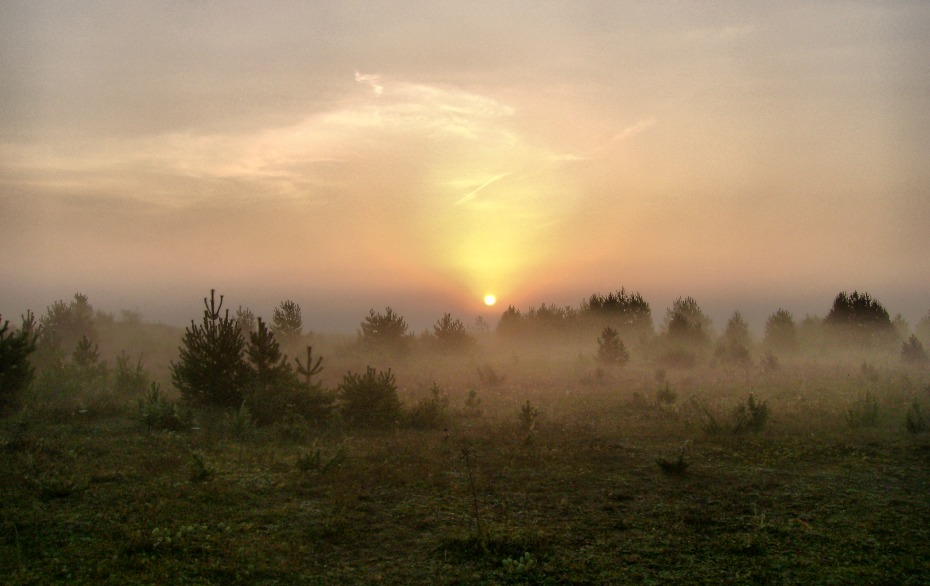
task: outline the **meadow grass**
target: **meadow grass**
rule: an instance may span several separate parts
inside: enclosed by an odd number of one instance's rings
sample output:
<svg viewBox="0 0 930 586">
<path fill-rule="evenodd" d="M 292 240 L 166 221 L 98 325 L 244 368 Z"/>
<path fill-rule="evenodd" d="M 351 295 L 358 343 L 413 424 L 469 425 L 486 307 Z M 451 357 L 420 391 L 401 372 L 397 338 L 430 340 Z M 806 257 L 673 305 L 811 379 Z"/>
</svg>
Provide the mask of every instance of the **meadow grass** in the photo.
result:
<svg viewBox="0 0 930 586">
<path fill-rule="evenodd" d="M 879 366 L 865 373 L 856 365 L 785 364 L 778 372 L 714 369 L 671 371 L 658 380 L 653 369 L 629 367 L 595 375 L 593 363 L 577 357 L 558 362 L 520 357 L 491 364 L 497 380 L 488 381 L 486 361 L 445 371 L 434 363 L 397 368 L 405 405 L 428 398 L 437 381 L 449 400 L 450 417 L 440 429 L 359 430 L 335 423 L 322 427 L 256 427 L 224 413 L 194 412 L 191 426 L 175 431 L 150 430 L 135 402 L 112 399 L 98 412 L 79 403 L 30 405 L 0 421 L 0 572 L 8 584 L 365 584 L 924 583 L 930 571 L 930 433 L 908 431 L 905 422 L 915 400 L 924 405 L 930 400 L 930 374 Z M 750 395 L 767 409 L 764 424 L 740 430 L 739 419 Z M 708 413 L 717 423 L 717 431 L 707 431 Z"/>
</svg>

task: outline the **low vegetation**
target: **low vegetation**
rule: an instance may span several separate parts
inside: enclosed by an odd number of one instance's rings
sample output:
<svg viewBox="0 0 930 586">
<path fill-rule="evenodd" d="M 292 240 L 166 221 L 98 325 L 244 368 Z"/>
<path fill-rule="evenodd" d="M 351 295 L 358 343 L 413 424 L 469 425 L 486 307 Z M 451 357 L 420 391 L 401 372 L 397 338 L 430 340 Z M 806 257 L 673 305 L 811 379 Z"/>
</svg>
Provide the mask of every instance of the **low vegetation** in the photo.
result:
<svg viewBox="0 0 930 586">
<path fill-rule="evenodd" d="M 797 324 L 785 309 L 772 314 L 763 340 L 755 341 L 737 311 L 720 336 L 692 298 L 678 299 L 657 333 L 643 297 L 623 291 L 593 296 L 573 311 L 547 306 L 523 312 L 508 308 L 501 333 L 474 335 L 448 313 L 418 339 L 394 310 L 369 314 L 356 337 L 330 338 L 305 332 L 296 302 L 282 302 L 270 327 L 245 307 L 231 317 L 214 294 L 204 300 L 204 317 L 184 331 L 167 330 L 133 319 L 113 320 L 93 310 L 85 296 L 50 306 L 45 316 L 0 330 L 0 379 L 6 408 L 0 422 L 0 574 L 8 584 L 354 584 L 925 583 L 930 555 L 930 504 L 925 496 L 930 448 L 930 367 L 916 356 L 915 334 L 893 340 L 875 300 L 863 294 L 837 296 L 835 318 Z M 830 344 L 831 335 L 875 323 L 878 333 Z"/>
</svg>

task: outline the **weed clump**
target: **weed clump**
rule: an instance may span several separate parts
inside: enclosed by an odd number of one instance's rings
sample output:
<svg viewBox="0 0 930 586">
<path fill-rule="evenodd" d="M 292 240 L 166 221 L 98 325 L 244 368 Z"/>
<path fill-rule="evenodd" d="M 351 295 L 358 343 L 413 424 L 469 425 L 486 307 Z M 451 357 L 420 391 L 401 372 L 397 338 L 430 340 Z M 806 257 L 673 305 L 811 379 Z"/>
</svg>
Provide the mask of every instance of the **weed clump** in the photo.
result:
<svg viewBox="0 0 930 586">
<path fill-rule="evenodd" d="M 866 392 L 863 396 L 856 400 L 847 410 L 845 414 L 845 418 L 849 427 L 853 429 L 873 427 L 877 426 L 879 419 L 879 403 L 877 398 L 872 392 Z"/>
<path fill-rule="evenodd" d="M 521 429 L 526 432 L 531 432 L 535 430 L 540 414 L 539 410 L 533 406 L 531 402 L 528 399 L 521 407 L 519 418 Z"/>
<path fill-rule="evenodd" d="M 930 425 L 923 413 L 919 401 L 915 398 L 908 409 L 905 418 L 905 427 L 908 432 L 912 434 L 921 433 L 927 431 Z"/>
<path fill-rule="evenodd" d="M 669 460 L 665 458 L 658 458 L 656 462 L 662 472 L 667 475 L 674 476 L 680 476 L 685 474 L 690 464 L 685 460 L 685 453 L 689 442 L 685 442 L 679 449 L 677 458 L 673 460 Z"/>
<path fill-rule="evenodd" d="M 733 411 L 731 424 L 722 423 L 709 408 L 703 405 L 697 404 L 701 414 L 701 427 L 706 435 L 718 435 L 727 432 L 737 435 L 748 433 L 758 433 L 764 429 L 769 419 L 769 409 L 766 401 L 758 401 L 751 392 L 747 399 L 739 404 Z"/>
<path fill-rule="evenodd" d="M 481 405 L 482 401 L 478 395 L 476 390 L 470 388 L 465 400 L 462 415 L 469 418 L 477 418 L 483 416 L 483 410 Z"/>
<path fill-rule="evenodd" d="M 295 463 L 297 470 L 303 473 L 317 472 L 324 473 L 337 467 L 345 461 L 347 456 L 345 446 L 341 445 L 333 451 L 326 450 L 315 442 L 309 449 L 301 450 L 298 454 Z"/>
<path fill-rule="evenodd" d="M 666 382 L 664 386 L 659 388 L 656 394 L 656 402 L 660 405 L 672 405 L 677 401 L 678 397 L 677 392 L 673 390 L 667 382 Z"/>
<path fill-rule="evenodd" d="M 151 431 L 178 431 L 189 428 L 192 423 L 192 414 L 189 408 L 179 405 L 174 401 L 169 400 L 163 393 L 158 383 L 152 382 L 146 396 L 138 400 L 138 418 Z"/>
<path fill-rule="evenodd" d="M 207 462 L 205 455 L 201 452 L 197 451 L 191 451 L 189 465 L 189 480 L 192 482 L 203 482 L 212 478 L 215 474 L 215 468 Z"/>
<path fill-rule="evenodd" d="M 757 433 L 761 431 L 765 426 L 768 420 L 769 414 L 769 410 L 766 401 L 758 402 L 751 392 L 746 401 L 738 405 L 734 412 L 734 417 L 733 432 L 739 434 L 748 432 Z"/>
</svg>

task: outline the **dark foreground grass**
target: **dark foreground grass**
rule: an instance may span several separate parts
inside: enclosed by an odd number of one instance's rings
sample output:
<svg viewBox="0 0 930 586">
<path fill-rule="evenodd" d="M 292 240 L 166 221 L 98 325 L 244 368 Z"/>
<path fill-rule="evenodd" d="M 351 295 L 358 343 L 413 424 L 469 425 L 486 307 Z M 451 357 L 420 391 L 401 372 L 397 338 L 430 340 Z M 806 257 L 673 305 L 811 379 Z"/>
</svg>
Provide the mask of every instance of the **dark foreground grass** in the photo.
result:
<svg viewBox="0 0 930 586">
<path fill-rule="evenodd" d="M 0 420 L 0 581 L 11 584 L 592 584 L 654 583 L 926 584 L 930 572 L 930 445 L 923 436 L 909 436 L 898 426 L 815 434 L 771 428 L 764 433 L 706 435 L 671 411 L 632 404 L 625 415 L 595 425 L 583 416 L 546 420 L 528 435 L 517 420 L 459 420 L 444 431 L 308 432 L 302 437 L 255 429 L 233 434 L 219 422 L 181 433 L 150 433 L 129 413 L 88 420 L 79 412 L 51 422 L 36 412 Z M 656 461 L 676 459 L 681 452 L 689 465 L 678 473 L 665 473 Z"/>
</svg>

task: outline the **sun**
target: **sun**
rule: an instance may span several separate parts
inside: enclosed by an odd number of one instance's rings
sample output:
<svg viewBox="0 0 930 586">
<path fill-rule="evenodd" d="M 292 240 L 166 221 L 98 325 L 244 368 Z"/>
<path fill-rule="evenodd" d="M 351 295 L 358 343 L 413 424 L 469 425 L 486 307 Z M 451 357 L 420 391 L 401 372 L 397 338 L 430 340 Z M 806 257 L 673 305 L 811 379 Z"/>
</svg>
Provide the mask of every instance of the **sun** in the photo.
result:
<svg viewBox="0 0 930 586">
<path fill-rule="evenodd" d="M 484 297 L 484 303 L 488 306 L 492 306 L 497 302 L 496 298 L 493 294 L 489 294 Z"/>
</svg>

